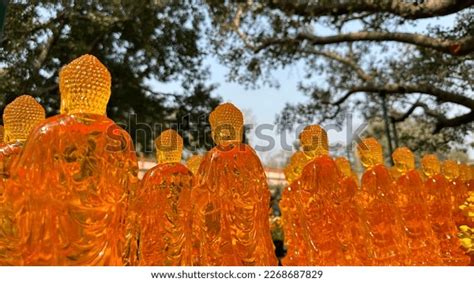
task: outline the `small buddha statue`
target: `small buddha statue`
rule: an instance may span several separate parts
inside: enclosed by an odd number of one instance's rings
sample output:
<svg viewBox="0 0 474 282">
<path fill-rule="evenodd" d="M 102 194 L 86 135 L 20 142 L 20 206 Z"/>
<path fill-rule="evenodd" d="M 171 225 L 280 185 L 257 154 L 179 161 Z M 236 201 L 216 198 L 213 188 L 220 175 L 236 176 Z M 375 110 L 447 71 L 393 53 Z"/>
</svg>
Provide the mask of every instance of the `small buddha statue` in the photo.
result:
<svg viewBox="0 0 474 282">
<path fill-rule="evenodd" d="M 176 131 L 170 129 L 162 132 L 155 142 L 157 154 L 157 165 L 151 169 L 147 171 L 136 194 L 136 205 L 139 234 L 139 241 L 138 264 L 142 266 L 182 266 L 191 265 L 192 240 L 191 219 L 191 207 L 190 196 L 193 183 L 193 176 L 190 170 L 180 163 L 183 146 L 183 140 Z"/>
<path fill-rule="evenodd" d="M 264 170 L 254 150 L 249 146 L 242 143 L 243 131 L 243 115 L 232 103 L 224 103 L 215 108 L 210 115 L 209 119 L 211 127 L 213 140 L 217 145 L 207 153 L 203 159 L 196 177 L 197 184 L 192 189 L 191 200 L 193 207 L 193 224 L 194 250 L 193 265 L 216 266 L 269 266 L 277 264 L 269 223 L 270 194 L 267 184 Z"/>
<path fill-rule="evenodd" d="M 285 175 L 288 185 L 283 189 L 279 205 L 282 215 L 282 222 L 284 234 L 284 244 L 287 250 L 286 256 L 282 260 L 283 265 L 288 266 L 305 265 L 307 262 L 307 252 L 304 239 L 303 228 L 301 221 L 301 211 L 299 207 L 299 198 L 298 191 L 300 183 L 299 178 L 304 167 L 309 160 L 302 151 L 296 151 L 290 159 L 288 166 L 284 170 Z"/>
<path fill-rule="evenodd" d="M 194 155 L 190 157 L 189 157 L 186 163 L 187 168 L 194 174 L 192 175 L 196 175 L 198 171 L 203 158 L 201 155 Z"/>
<path fill-rule="evenodd" d="M 372 138 L 367 138 L 357 145 L 357 153 L 365 171 L 361 179 L 361 189 L 357 196 L 359 204 L 365 212 L 371 243 L 371 249 L 369 254 L 370 264 L 380 266 L 396 266 L 405 264 L 408 251 L 405 234 L 399 211 L 394 203 L 396 198 L 393 180 L 388 169 L 384 166 L 382 148 L 376 139 Z"/>
<path fill-rule="evenodd" d="M 460 205 L 463 204 L 468 195 L 468 191 L 463 180 L 460 177 L 460 173 L 459 166 L 456 161 L 451 160 L 447 160 L 442 163 L 441 169 L 442 173 L 448 181 L 452 196 L 452 201 L 453 217 L 456 225 L 458 226 L 466 224 L 466 220 L 459 208 Z"/>
<path fill-rule="evenodd" d="M 457 237 L 457 228 L 452 217 L 453 207 L 452 203 L 453 199 L 452 192 L 449 187 L 449 183 L 445 177 L 441 173 L 441 166 L 437 156 L 428 154 L 424 156 L 421 162 L 424 174 L 426 175 L 425 188 L 427 195 L 426 201 L 428 206 L 429 217 L 431 221 L 431 227 L 437 237 L 440 244 L 440 256 L 444 265 L 468 265 L 470 260 L 464 253 L 460 247 L 460 243 Z"/>
<path fill-rule="evenodd" d="M 131 241 L 127 216 L 129 209 L 129 199 L 133 194 L 137 180 L 138 165 L 132 141 L 128 133 L 106 117 L 106 108 L 111 92 L 111 76 L 105 66 L 93 55 L 85 55 L 76 59 L 61 69 L 59 76 L 59 86 L 61 102 L 61 114 L 49 118 L 41 123 L 32 131 L 19 159 L 12 170 L 12 176 L 6 184 L 8 195 L 13 204 L 16 216 L 17 227 L 20 231 L 17 251 L 22 255 L 22 263 L 26 265 L 88 265 L 92 266 L 105 265 L 123 265 L 129 262 Z"/>
<path fill-rule="evenodd" d="M 7 141 L 0 146 L 0 246 L 0 265 L 15 265 L 21 261 L 16 251 L 14 251 L 14 246 L 17 242 L 18 231 L 14 223 L 15 218 L 12 203 L 6 196 L 5 189 L 5 182 L 11 175 L 10 170 L 13 164 L 19 157 L 25 142 L 34 126 L 45 119 L 45 112 L 43 108 L 33 97 L 26 95 L 22 95 L 6 106 L 3 115 L 3 119 L 5 127 L 2 127 L 2 139 Z"/>
<path fill-rule="evenodd" d="M 340 190 L 339 182 L 341 176 L 335 162 L 328 156 L 328 140 L 326 132 L 319 125 L 311 125 L 304 128 L 299 137 L 303 151 L 310 160 L 305 166 L 300 177 L 299 196 L 299 204 L 301 211 L 301 219 L 304 231 L 306 249 L 308 253 L 306 265 L 324 265 L 328 266 L 341 265 L 348 265 L 344 251 L 345 247 L 341 239 L 340 232 L 343 232 L 341 224 L 338 220 L 340 218 L 339 213 L 344 212 L 338 209 L 334 204 L 335 195 L 336 191 Z"/>
<path fill-rule="evenodd" d="M 409 255 L 407 258 L 407 265 L 421 266 L 440 265 L 442 264 L 439 254 L 439 243 L 436 236 L 431 229 L 431 223 L 429 217 L 428 207 L 425 201 L 426 194 L 424 190 L 424 184 L 422 179 L 415 167 L 415 158 L 412 152 L 406 147 L 401 147 L 396 149 L 392 155 L 392 158 L 399 176 L 396 182 L 396 202 L 402 218 L 409 248 Z"/>
<path fill-rule="evenodd" d="M 0 140 L 6 140 L 0 148 L 0 173 L 2 176 L 2 182 L 9 177 L 10 166 L 19 155 L 32 129 L 39 123 L 45 119 L 45 110 L 34 98 L 28 95 L 23 95 L 16 98 L 16 99 L 6 106 L 3 115 L 4 127 L 2 131 L 2 136 L 5 136 Z M 2 194 L 0 190 L 0 195 Z"/>
<path fill-rule="evenodd" d="M 351 168 L 350 162 L 345 157 L 339 157 L 334 160 L 341 175 L 339 182 L 340 189 L 335 192 L 335 199 L 334 203 L 339 211 L 337 214 L 339 217 L 338 221 L 342 228 L 343 232 L 340 232 L 340 239 L 343 244 L 345 256 L 348 265 L 370 265 L 369 254 L 367 250 L 371 243 L 369 239 L 368 228 L 365 214 L 356 200 L 355 196 L 358 191 L 357 177 Z"/>
</svg>

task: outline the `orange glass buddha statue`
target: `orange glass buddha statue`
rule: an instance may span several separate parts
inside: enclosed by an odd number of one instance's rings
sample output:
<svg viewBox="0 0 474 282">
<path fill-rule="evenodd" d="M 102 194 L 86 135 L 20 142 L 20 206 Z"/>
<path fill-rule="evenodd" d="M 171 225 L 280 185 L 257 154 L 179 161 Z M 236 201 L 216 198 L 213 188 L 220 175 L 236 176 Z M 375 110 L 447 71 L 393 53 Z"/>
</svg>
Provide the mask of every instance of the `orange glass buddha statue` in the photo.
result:
<svg viewBox="0 0 474 282">
<path fill-rule="evenodd" d="M 440 244 L 440 256 L 444 265 L 468 265 L 470 259 L 464 253 L 460 246 L 460 242 L 456 235 L 457 229 L 452 216 L 452 194 L 449 188 L 449 184 L 445 177 L 441 173 L 441 167 L 438 158 L 434 155 L 425 155 L 421 162 L 424 174 L 426 175 L 425 188 L 427 195 L 426 200 L 430 217 L 432 229 L 437 237 Z"/>
<path fill-rule="evenodd" d="M 328 156 L 328 140 L 326 132 L 319 125 L 311 125 L 304 128 L 299 136 L 303 151 L 311 161 L 304 168 L 300 178 L 299 195 L 299 204 L 301 211 L 301 219 L 304 231 L 307 261 L 305 265 L 347 265 L 346 254 L 344 251 L 344 246 L 340 234 L 342 230 L 340 222 L 338 222 L 340 210 L 333 204 L 336 196 L 336 192 L 340 190 L 339 182 L 341 176 L 334 161 Z"/>
<path fill-rule="evenodd" d="M 392 156 L 395 167 L 399 171 L 399 176 L 396 182 L 396 202 L 403 220 L 407 241 L 409 248 L 409 254 L 406 265 L 411 265 L 418 266 L 423 265 L 427 266 L 432 265 L 441 265 L 442 262 L 439 256 L 439 243 L 436 236 L 431 229 L 431 223 L 429 218 L 428 207 L 425 201 L 426 194 L 424 190 L 424 184 L 422 179 L 415 167 L 415 158 L 412 152 L 406 147 L 400 147 L 395 150 Z"/>
<path fill-rule="evenodd" d="M 24 144 L 30 132 L 35 125 L 45 119 L 45 112 L 43 108 L 33 97 L 26 95 L 21 95 L 5 107 L 3 118 L 5 128 L 2 127 L 2 140 L 5 137 L 6 142 L 0 146 L 0 247 L 0 265 L 15 265 L 20 260 L 17 253 L 14 249 L 15 244 L 17 243 L 18 231 L 14 223 L 14 213 L 12 203 L 6 196 L 4 183 L 10 176 L 10 169 L 12 165 L 20 155 Z"/>
<path fill-rule="evenodd" d="M 302 151 L 296 151 L 290 159 L 290 161 L 284 172 L 289 185 L 283 189 L 279 205 L 282 215 L 282 224 L 284 235 L 284 245 L 286 246 L 287 252 L 282 261 L 283 265 L 288 266 L 305 265 L 307 262 L 307 252 L 304 239 L 303 228 L 301 221 L 301 212 L 299 204 L 299 198 L 298 191 L 300 183 L 299 178 L 304 167 L 309 160 Z"/>
<path fill-rule="evenodd" d="M 127 265 L 129 256 L 126 219 L 129 207 L 128 202 L 137 182 L 138 165 L 132 141 L 128 133 L 105 116 L 106 108 L 111 92 L 111 76 L 103 64 L 95 56 L 83 55 L 61 69 L 59 76 L 59 88 L 61 96 L 61 114 L 47 119 L 33 130 L 29 138 L 7 184 L 8 194 L 13 203 L 16 214 L 17 227 L 20 231 L 18 251 L 22 254 L 24 265 Z"/>
<path fill-rule="evenodd" d="M 191 265 L 192 238 L 191 219 L 191 207 L 190 196 L 193 183 L 193 174 L 187 167 L 180 163 L 183 146 L 183 140 L 176 131 L 170 129 L 163 131 L 155 141 L 158 165 L 147 171 L 136 194 L 136 206 L 139 234 L 139 251 L 138 264 L 142 266 L 180 266 Z"/>
<path fill-rule="evenodd" d="M 404 265 L 408 251 L 405 235 L 401 218 L 398 210 L 395 204 L 395 189 L 393 181 L 388 169 L 383 164 L 383 155 L 381 145 L 373 138 L 367 138 L 357 145 L 357 152 L 360 160 L 365 169 L 364 173 L 361 180 L 361 189 L 357 197 L 360 206 L 364 209 L 371 241 L 371 249 L 369 252 L 370 264 L 379 266 L 400 265 Z"/>
<path fill-rule="evenodd" d="M 270 206 L 270 196 L 264 171 L 259 159 L 253 149 L 247 145 L 242 143 L 243 131 L 243 115 L 233 104 L 225 103 L 215 108 L 211 114 L 209 119 L 211 126 L 213 139 L 217 145 L 204 156 L 196 178 L 197 184 L 193 187 L 191 199 L 193 206 L 193 223 L 194 249 L 193 265 L 222 266 L 231 266 L 276 265 L 277 261 L 271 236 L 268 213 Z"/>
<path fill-rule="evenodd" d="M 198 171 L 203 158 L 201 155 L 194 155 L 189 158 L 188 159 L 186 163 L 187 168 L 194 174 L 192 175 L 196 175 Z"/>
<path fill-rule="evenodd" d="M 4 137 L 1 139 L 6 141 L 0 148 L 0 173 L 2 177 L 0 185 L 3 186 L 3 181 L 9 177 L 10 166 L 19 155 L 31 131 L 37 124 L 45 119 L 45 111 L 41 105 L 32 97 L 28 95 L 23 95 L 16 98 L 16 99 L 6 106 L 3 115 L 4 127 L 2 131 Z M 0 197 L 2 194 L 4 188 L 0 187 Z"/>
<path fill-rule="evenodd" d="M 454 222 L 458 226 L 466 224 L 466 219 L 462 213 L 459 207 L 462 203 L 463 204 L 468 195 L 468 191 L 463 180 L 460 177 L 459 165 L 455 161 L 451 160 L 447 160 L 443 162 L 441 167 L 442 173 L 448 181 L 452 196 L 452 205 Z"/>
<path fill-rule="evenodd" d="M 337 214 L 339 217 L 338 221 L 343 230 L 340 234 L 340 240 L 342 241 L 346 260 L 348 265 L 366 265 L 370 264 L 368 249 L 371 243 L 369 239 L 368 230 L 365 213 L 358 204 L 355 196 L 358 191 L 357 177 L 353 172 L 351 168 L 350 163 L 345 157 L 339 157 L 334 160 L 341 175 L 339 182 L 340 189 L 335 192 L 335 199 L 334 203 L 339 211 Z"/>
</svg>

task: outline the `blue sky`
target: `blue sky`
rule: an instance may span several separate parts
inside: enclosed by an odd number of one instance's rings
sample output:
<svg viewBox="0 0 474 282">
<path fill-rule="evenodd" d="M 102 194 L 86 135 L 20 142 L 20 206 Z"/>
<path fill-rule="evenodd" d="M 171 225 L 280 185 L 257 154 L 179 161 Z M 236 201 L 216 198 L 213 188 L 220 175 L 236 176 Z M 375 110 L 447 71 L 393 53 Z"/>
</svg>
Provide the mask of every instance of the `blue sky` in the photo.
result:
<svg viewBox="0 0 474 282">
<path fill-rule="evenodd" d="M 276 115 L 280 113 L 287 102 L 295 104 L 306 100 L 305 96 L 297 90 L 297 85 L 299 81 L 303 80 L 304 69 L 301 63 L 292 65 L 284 69 L 276 70 L 273 73 L 273 77 L 279 81 L 280 88 L 272 88 L 265 86 L 255 89 L 247 89 L 243 86 L 234 82 L 230 82 L 225 78 L 228 72 L 228 68 L 220 63 L 214 56 L 210 55 L 206 58 L 205 62 L 210 68 L 211 75 L 209 83 L 217 83 L 219 86 L 214 93 L 222 97 L 225 102 L 231 102 L 241 109 L 246 117 L 246 123 L 267 124 L 273 124 L 275 120 Z M 444 26 L 450 26 L 454 23 L 455 15 L 452 15 L 435 19 L 420 20 L 415 28 L 407 25 L 403 26 L 398 30 L 413 32 L 425 32 L 428 25 L 440 24 Z M 264 163 L 274 156 L 279 154 L 282 146 L 278 146 L 280 137 L 276 131 L 267 130 L 265 133 L 272 136 L 277 140 L 275 149 L 268 152 L 258 152 Z M 330 141 L 333 145 L 338 142 L 345 146 L 346 132 L 345 126 L 341 131 L 329 130 L 328 133 Z M 156 82 L 152 82 L 152 86 L 160 91 L 169 92 L 179 92 L 181 86 L 177 83 L 171 83 L 165 84 Z M 255 138 L 254 132 L 250 132 L 250 145 L 266 145 L 266 141 Z M 357 128 L 363 121 L 355 115 L 353 121 L 353 129 Z M 357 30 L 360 28 L 356 25 L 352 25 L 345 31 Z M 329 33 L 329 30 L 318 28 L 318 33 L 321 34 Z M 295 134 L 288 136 L 288 143 L 294 142 Z M 470 154 L 471 159 L 474 158 L 474 153 L 471 149 Z M 472 140 L 472 136 L 467 138 Z"/>
</svg>

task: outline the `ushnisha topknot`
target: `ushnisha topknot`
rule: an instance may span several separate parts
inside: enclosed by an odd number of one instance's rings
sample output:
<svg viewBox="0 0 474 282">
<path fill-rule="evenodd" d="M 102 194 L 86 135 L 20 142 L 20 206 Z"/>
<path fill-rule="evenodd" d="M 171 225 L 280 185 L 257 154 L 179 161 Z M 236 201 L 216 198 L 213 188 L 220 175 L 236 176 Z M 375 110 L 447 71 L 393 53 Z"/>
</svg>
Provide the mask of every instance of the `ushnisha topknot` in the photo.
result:
<svg viewBox="0 0 474 282">
<path fill-rule="evenodd" d="M 299 135 L 300 140 L 303 152 L 308 156 L 312 158 L 316 156 L 327 155 L 329 151 L 328 141 L 328 137 L 326 132 L 323 128 L 318 125 L 310 125 L 305 127 Z"/>
<path fill-rule="evenodd" d="M 155 139 L 155 144 L 157 152 L 157 159 L 158 163 L 169 163 L 180 162 L 183 149 L 183 139 L 174 129 L 169 129 L 162 132 L 159 137 Z"/>
<path fill-rule="evenodd" d="M 27 95 L 23 95 L 18 97 L 12 102 L 6 106 L 3 114 L 4 128 L 4 136 L 5 142 L 25 141 L 32 130 L 37 124 L 45 119 L 45 109 L 31 96 Z"/>
<path fill-rule="evenodd" d="M 95 56 L 86 54 L 74 60 L 62 68 L 59 75 L 59 86 L 61 97 L 61 113 L 66 114 L 85 113 L 105 115 L 106 109 L 111 93 L 111 75 L 107 69 Z"/>
<path fill-rule="evenodd" d="M 244 122 L 242 112 L 236 107 L 231 103 L 223 103 L 215 108 L 211 113 L 209 119 L 212 131 L 212 136 L 216 144 L 221 145 L 232 143 L 241 143 L 243 134 L 243 126 Z"/>
</svg>

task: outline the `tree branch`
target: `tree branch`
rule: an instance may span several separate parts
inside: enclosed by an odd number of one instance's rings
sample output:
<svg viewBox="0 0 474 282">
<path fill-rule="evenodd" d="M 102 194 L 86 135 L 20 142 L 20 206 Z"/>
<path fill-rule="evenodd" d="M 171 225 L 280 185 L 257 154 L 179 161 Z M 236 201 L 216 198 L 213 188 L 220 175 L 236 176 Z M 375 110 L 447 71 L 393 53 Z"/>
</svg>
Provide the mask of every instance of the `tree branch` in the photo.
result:
<svg viewBox="0 0 474 282">
<path fill-rule="evenodd" d="M 374 41 L 378 42 L 389 41 L 405 43 L 436 50 L 441 52 L 459 56 L 466 55 L 474 51 L 474 35 L 468 35 L 462 38 L 455 40 L 434 38 L 429 36 L 414 33 L 394 32 L 366 31 L 360 31 L 327 36 L 318 36 L 304 32 L 292 37 L 282 38 L 267 38 L 262 40 L 260 45 L 253 49 L 255 53 L 257 53 L 271 46 L 275 45 L 294 44 L 299 45 L 305 41 L 310 43 L 313 45 L 327 45 L 347 42 L 364 41 Z"/>
<path fill-rule="evenodd" d="M 381 0 L 377 1 L 369 0 L 353 0 L 349 1 L 333 0 L 294 1 L 284 1 L 274 0 L 269 3 L 269 8 L 277 9 L 291 16 L 296 15 L 307 17 L 330 16 L 336 16 L 354 13 L 370 12 L 379 13 L 387 13 L 399 16 L 408 19 L 416 19 L 436 17 L 451 14 L 471 6 L 474 4 L 474 0 L 437 0 L 429 1 L 425 0 L 422 4 L 415 5 L 409 1 L 397 0 Z"/>
</svg>

